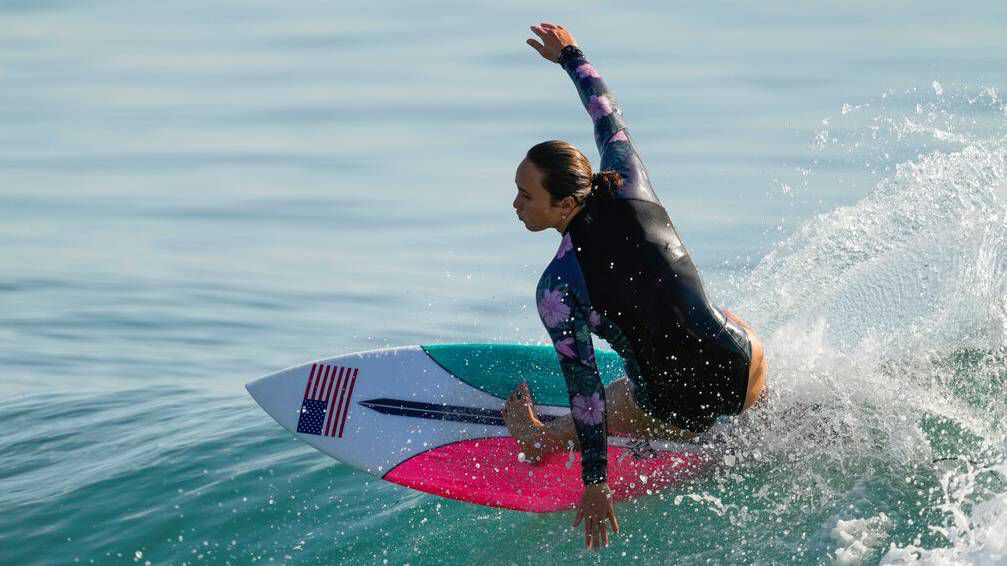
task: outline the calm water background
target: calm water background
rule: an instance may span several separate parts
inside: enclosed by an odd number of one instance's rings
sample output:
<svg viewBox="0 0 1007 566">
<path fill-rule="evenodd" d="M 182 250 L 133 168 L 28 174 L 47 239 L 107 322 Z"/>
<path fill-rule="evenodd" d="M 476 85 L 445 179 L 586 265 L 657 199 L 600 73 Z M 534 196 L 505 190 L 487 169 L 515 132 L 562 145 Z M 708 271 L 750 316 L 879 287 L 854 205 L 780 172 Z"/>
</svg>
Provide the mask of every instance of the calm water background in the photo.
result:
<svg viewBox="0 0 1007 566">
<path fill-rule="evenodd" d="M 770 4 L 563 4 L 542 10 L 536 3 L 134 2 L 0 1 L 0 387 L 0 563 L 232 562 L 431 563 L 477 560 L 499 563 L 576 558 L 587 561 L 869 563 L 1007 561 L 1007 498 L 1003 475 L 1007 267 L 1004 86 L 1007 55 L 1004 2 L 811 5 Z M 559 241 L 555 233 L 526 233 L 511 209 L 514 170 L 528 146 L 545 139 L 568 139 L 595 159 L 589 122 L 566 75 L 523 44 L 529 24 L 545 19 L 567 25 L 616 94 L 657 188 L 718 302 L 735 307 L 767 336 L 780 394 L 757 432 L 787 422 L 780 435 L 739 434 L 744 464 L 683 490 L 619 509 L 625 534 L 599 557 L 581 552 L 567 515 L 537 516 L 472 507 L 384 484 L 332 461 L 296 441 L 253 405 L 241 386 L 252 378 L 313 358 L 391 345 L 464 342 L 539 342 L 545 339 L 533 305 L 533 286 Z M 793 416 L 809 401 L 841 406 L 840 418 Z M 810 429 L 834 432 L 824 444 Z"/>
</svg>

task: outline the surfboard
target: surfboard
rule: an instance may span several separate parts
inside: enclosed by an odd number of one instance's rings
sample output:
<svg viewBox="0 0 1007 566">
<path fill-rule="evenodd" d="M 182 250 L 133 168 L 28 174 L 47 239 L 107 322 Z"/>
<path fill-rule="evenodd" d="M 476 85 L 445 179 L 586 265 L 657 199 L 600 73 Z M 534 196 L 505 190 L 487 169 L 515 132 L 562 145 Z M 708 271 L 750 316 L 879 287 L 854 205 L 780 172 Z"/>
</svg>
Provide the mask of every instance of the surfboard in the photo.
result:
<svg viewBox="0 0 1007 566">
<path fill-rule="evenodd" d="M 553 419 L 569 413 L 566 385 L 552 346 L 489 344 L 403 346 L 344 355 L 297 365 L 246 384 L 248 392 L 267 413 L 298 438 L 327 455 L 390 482 L 431 494 L 482 505 L 531 512 L 551 512 L 574 508 L 584 490 L 580 477 L 580 453 L 575 451 L 550 454 L 537 466 L 522 460 L 517 443 L 509 435 L 500 413 L 507 397 L 517 384 L 527 380 L 541 420 Z M 608 482 L 616 501 L 648 495 L 697 475 L 712 459 L 710 451 L 699 444 L 653 441 L 609 435 Z M 597 362 L 605 384 L 623 375 L 622 361 L 614 352 L 598 351 Z"/>
</svg>

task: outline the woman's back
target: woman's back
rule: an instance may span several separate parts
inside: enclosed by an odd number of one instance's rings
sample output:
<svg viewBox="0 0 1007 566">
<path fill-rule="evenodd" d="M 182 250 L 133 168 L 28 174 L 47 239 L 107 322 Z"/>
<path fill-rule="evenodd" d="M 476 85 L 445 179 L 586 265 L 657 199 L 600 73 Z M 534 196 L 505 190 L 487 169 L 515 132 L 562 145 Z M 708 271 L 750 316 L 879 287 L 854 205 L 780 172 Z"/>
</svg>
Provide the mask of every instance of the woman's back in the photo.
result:
<svg viewBox="0 0 1007 566">
<path fill-rule="evenodd" d="M 744 349 L 747 343 L 741 330 L 733 325 L 707 298 L 697 270 L 664 208 L 659 203 L 634 199 L 592 200 L 571 222 L 567 231 L 581 273 L 589 306 L 625 335 L 639 370 L 638 384 L 657 415 L 682 428 L 699 431 L 709 426 L 717 415 L 739 413 L 747 388 L 748 362 Z"/>
</svg>

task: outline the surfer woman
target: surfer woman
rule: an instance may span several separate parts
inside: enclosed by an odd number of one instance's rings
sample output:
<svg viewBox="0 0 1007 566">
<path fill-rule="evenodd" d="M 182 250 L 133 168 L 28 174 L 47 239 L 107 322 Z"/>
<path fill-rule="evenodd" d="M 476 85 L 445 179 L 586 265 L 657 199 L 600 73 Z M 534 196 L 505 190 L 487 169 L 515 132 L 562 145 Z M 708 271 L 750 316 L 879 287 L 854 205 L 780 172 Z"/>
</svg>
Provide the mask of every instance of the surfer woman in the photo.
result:
<svg viewBox="0 0 1007 566">
<path fill-rule="evenodd" d="M 532 147 L 516 170 L 517 195 L 513 203 L 518 217 L 531 232 L 552 228 L 563 234 L 559 249 L 539 281 L 536 296 L 540 316 L 553 341 L 567 383 L 571 415 L 545 424 L 537 418 L 527 384 L 518 385 L 507 401 L 502 415 L 529 462 L 538 463 L 545 454 L 575 446 L 581 451 L 584 490 L 573 526 L 584 520 L 586 545 L 596 550 L 608 544 L 607 519 L 615 533 L 619 533 L 607 480 L 607 433 L 684 441 L 709 428 L 718 416 L 738 414 L 752 406 L 765 389 L 766 364 L 762 342 L 745 322 L 726 309 L 720 310 L 708 300 L 694 264 L 654 190 L 623 122 L 621 110 L 594 67 L 587 61 L 570 33 L 561 26 L 545 23 L 530 28 L 542 41 L 527 41 L 543 58 L 561 65 L 573 81 L 594 124 L 595 139 L 601 156 L 600 172 L 594 174 L 586 157 L 570 143 L 549 140 Z M 595 361 L 591 333 L 606 339 L 624 360 L 626 376 L 604 388 Z"/>
</svg>

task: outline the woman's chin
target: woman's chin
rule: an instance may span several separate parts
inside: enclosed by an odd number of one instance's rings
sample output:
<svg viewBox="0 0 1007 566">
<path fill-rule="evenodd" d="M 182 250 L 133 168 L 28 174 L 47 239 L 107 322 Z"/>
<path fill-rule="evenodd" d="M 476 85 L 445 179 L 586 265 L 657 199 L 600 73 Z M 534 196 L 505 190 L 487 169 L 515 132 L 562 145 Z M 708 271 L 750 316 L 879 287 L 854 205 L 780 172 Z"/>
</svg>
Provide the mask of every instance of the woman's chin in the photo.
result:
<svg viewBox="0 0 1007 566">
<path fill-rule="evenodd" d="M 524 225 L 527 230 L 533 232 L 538 232 L 543 230 L 547 228 L 547 226 L 540 226 L 529 223 L 528 221 L 520 217 L 519 219 Z"/>
</svg>

